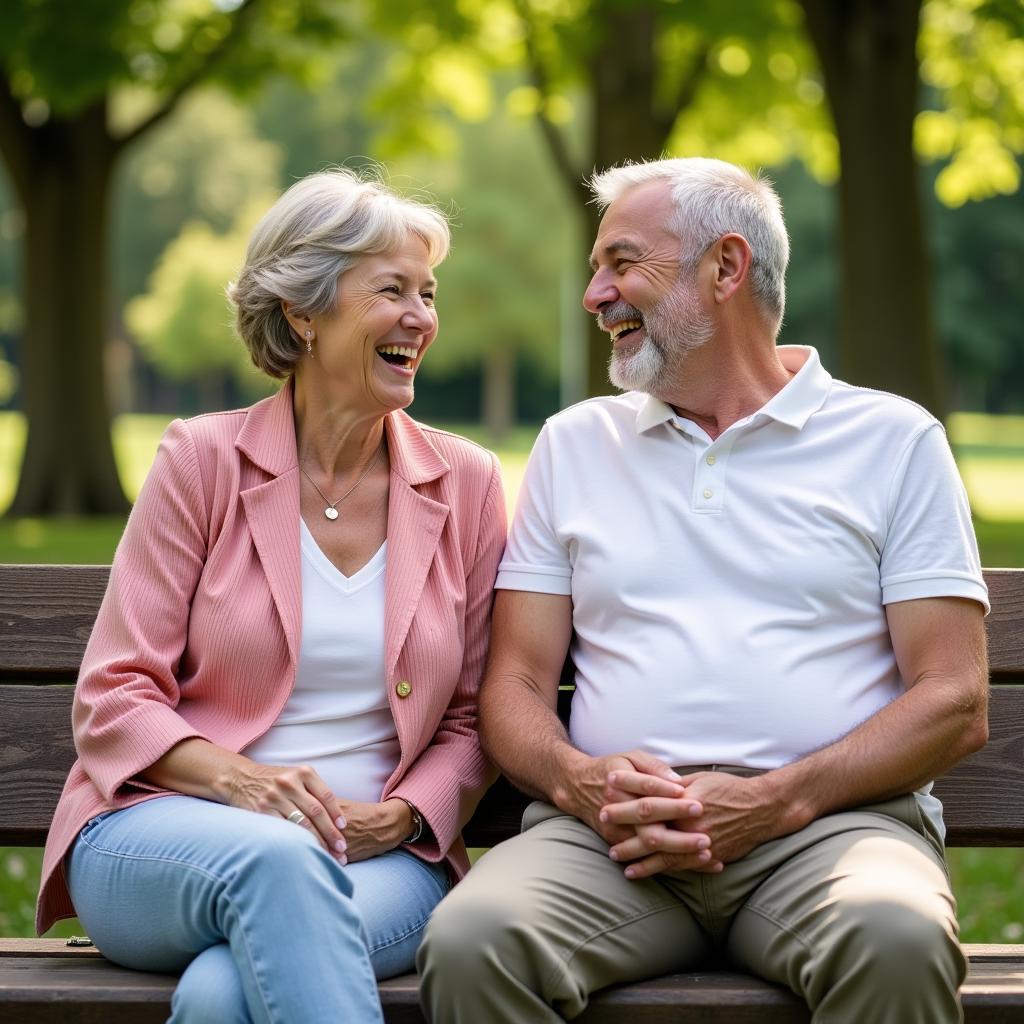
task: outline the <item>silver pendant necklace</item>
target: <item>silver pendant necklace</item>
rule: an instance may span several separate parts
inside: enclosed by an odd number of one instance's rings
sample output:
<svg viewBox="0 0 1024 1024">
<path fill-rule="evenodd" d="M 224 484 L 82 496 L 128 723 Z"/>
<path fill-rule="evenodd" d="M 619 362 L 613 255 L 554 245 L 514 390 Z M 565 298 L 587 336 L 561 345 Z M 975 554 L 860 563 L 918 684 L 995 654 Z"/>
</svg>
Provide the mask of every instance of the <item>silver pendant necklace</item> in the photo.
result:
<svg viewBox="0 0 1024 1024">
<path fill-rule="evenodd" d="M 333 521 L 338 519 L 340 514 L 336 507 L 353 493 L 379 461 L 384 450 L 384 444 L 383 439 L 375 456 L 353 486 L 341 496 L 332 503 L 300 463 L 300 470 L 326 504 L 324 515 L 327 519 Z"/>
</svg>

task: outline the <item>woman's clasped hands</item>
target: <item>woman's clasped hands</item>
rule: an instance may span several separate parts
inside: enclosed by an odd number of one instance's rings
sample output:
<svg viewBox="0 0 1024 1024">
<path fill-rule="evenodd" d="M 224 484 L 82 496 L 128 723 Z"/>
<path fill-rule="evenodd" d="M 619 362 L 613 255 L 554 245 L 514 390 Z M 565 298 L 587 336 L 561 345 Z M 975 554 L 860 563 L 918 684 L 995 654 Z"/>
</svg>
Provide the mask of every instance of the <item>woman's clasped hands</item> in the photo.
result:
<svg viewBox="0 0 1024 1024">
<path fill-rule="evenodd" d="M 263 765 L 245 758 L 245 763 L 233 765 L 221 784 L 223 801 L 231 806 L 280 817 L 310 831 L 320 844 L 342 864 L 367 859 L 397 847 L 412 829 L 412 814 L 407 804 L 396 797 L 376 804 L 339 799 L 314 769 L 307 765 L 289 766 Z"/>
</svg>

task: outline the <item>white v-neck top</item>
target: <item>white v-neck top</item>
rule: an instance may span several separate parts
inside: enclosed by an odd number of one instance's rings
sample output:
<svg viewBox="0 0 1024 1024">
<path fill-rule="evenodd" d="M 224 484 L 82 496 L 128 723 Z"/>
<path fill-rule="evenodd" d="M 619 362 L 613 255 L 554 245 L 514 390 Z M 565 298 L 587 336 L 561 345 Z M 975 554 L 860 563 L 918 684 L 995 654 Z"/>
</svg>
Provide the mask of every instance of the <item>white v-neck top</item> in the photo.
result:
<svg viewBox="0 0 1024 1024">
<path fill-rule="evenodd" d="M 398 765 L 400 754 L 395 724 L 388 701 L 384 665 L 384 623 L 386 540 L 366 565 L 349 578 L 340 572 L 317 545 L 305 523 L 301 522 L 302 633 L 294 688 L 276 723 L 243 752 L 258 763 L 281 765 L 311 764 L 339 798 L 370 802 L 379 801 L 385 784 Z"/>
</svg>

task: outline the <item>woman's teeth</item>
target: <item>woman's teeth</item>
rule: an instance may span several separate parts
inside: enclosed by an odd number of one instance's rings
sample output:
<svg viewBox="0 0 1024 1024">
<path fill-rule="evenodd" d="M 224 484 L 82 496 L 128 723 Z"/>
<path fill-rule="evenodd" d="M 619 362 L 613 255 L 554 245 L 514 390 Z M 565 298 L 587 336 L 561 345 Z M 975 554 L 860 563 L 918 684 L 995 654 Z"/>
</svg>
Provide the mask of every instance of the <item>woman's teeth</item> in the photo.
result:
<svg viewBox="0 0 1024 1024">
<path fill-rule="evenodd" d="M 388 362 L 394 365 L 399 365 L 408 366 L 416 357 L 418 351 L 415 347 L 411 347 L 394 345 L 386 345 L 377 349 L 378 354 Z"/>
</svg>

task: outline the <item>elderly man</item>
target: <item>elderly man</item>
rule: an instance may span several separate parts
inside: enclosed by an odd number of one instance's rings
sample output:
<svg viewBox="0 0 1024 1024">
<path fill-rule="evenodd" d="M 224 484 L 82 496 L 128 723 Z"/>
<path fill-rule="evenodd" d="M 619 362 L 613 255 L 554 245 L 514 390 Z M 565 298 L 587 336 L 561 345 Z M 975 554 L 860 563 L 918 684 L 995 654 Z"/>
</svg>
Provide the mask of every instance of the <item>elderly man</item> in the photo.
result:
<svg viewBox="0 0 1024 1024">
<path fill-rule="evenodd" d="M 962 1019 L 957 993 L 965 968 L 944 861 L 941 810 L 929 782 L 987 739 L 983 618 L 987 603 L 967 502 L 940 423 L 908 400 L 835 381 L 809 347 L 775 347 L 783 310 L 788 244 L 778 199 L 769 184 L 718 160 L 684 159 L 625 166 L 598 175 L 591 184 L 603 213 L 584 303 L 611 337 L 610 379 L 626 394 L 584 402 L 549 419 L 534 448 L 498 581 L 491 658 L 481 702 L 483 741 L 494 761 L 519 787 L 535 796 L 519 836 L 492 850 L 438 910 L 419 958 L 426 1011 L 436 1024 L 556 1021 L 576 1017 L 598 987 L 709 964 L 728 964 L 789 987 L 807 1001 L 816 1023 L 935 1024 Z M 568 734 L 554 713 L 560 669 L 571 639 L 577 681 Z"/>
</svg>

